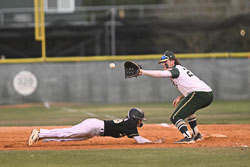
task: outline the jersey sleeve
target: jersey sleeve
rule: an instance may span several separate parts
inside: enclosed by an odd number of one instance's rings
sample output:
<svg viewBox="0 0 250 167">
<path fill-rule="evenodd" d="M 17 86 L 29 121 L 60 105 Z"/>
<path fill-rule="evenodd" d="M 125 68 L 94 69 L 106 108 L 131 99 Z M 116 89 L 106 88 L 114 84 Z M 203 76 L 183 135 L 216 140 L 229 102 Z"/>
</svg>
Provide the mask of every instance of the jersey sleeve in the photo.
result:
<svg viewBox="0 0 250 167">
<path fill-rule="evenodd" d="M 180 74 L 179 70 L 176 68 L 172 68 L 174 69 L 169 70 L 172 75 L 171 79 L 172 78 L 178 78 Z"/>
<path fill-rule="evenodd" d="M 137 121 L 133 120 L 128 120 L 126 123 L 126 125 L 125 132 L 128 138 L 132 138 L 136 136 L 140 136 L 139 135 L 137 128 Z"/>
<path fill-rule="evenodd" d="M 128 136 L 127 134 L 128 138 L 133 138 L 137 136 L 139 136 L 138 132 L 136 133 L 128 134 Z"/>
<path fill-rule="evenodd" d="M 133 128 L 131 129 L 127 129 L 126 132 L 128 138 L 132 138 L 136 136 L 140 136 L 139 135 L 137 128 Z"/>
<path fill-rule="evenodd" d="M 139 136 L 134 136 L 136 137 L 133 137 L 136 142 L 140 144 L 147 143 L 151 143 L 153 142 L 143 137 Z"/>
</svg>

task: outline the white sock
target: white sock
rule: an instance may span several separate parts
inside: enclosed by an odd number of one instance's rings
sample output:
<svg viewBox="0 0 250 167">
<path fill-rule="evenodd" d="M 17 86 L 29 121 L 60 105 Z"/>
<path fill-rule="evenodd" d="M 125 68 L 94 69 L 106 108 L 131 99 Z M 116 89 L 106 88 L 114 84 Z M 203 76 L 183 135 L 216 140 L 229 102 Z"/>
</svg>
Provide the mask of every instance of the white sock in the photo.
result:
<svg viewBox="0 0 250 167">
<path fill-rule="evenodd" d="M 189 132 L 190 131 L 185 131 L 187 132 L 183 133 L 183 136 L 189 138 L 191 138 L 191 136 Z"/>
<path fill-rule="evenodd" d="M 198 128 L 196 125 L 192 130 L 193 130 L 193 135 L 195 136 L 199 133 Z"/>
</svg>

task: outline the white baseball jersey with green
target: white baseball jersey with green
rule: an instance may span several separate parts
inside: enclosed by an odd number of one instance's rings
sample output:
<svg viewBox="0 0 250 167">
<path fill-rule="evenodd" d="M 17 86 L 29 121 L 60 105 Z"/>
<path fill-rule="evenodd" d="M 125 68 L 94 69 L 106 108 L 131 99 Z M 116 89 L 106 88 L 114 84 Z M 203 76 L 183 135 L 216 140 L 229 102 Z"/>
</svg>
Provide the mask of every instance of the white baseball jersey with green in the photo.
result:
<svg viewBox="0 0 250 167">
<path fill-rule="evenodd" d="M 172 74 L 171 80 L 178 89 L 185 97 L 190 93 L 196 91 L 209 92 L 213 91 L 212 90 L 206 83 L 201 80 L 196 76 L 189 70 L 185 67 L 180 65 L 176 65 L 175 68 L 169 69 L 168 72 L 169 70 Z M 177 76 L 175 76 L 175 75 L 177 69 L 179 71 L 179 75 Z"/>
<path fill-rule="evenodd" d="M 190 93 L 196 91 L 209 92 L 213 91 L 212 90 L 206 83 L 201 80 L 196 76 L 189 70 L 183 66 L 179 65 L 174 66 L 174 67 L 167 70 L 160 71 L 158 70 L 142 70 L 142 75 L 144 75 L 157 78 L 170 78 L 170 79 L 178 89 L 185 97 Z"/>
</svg>

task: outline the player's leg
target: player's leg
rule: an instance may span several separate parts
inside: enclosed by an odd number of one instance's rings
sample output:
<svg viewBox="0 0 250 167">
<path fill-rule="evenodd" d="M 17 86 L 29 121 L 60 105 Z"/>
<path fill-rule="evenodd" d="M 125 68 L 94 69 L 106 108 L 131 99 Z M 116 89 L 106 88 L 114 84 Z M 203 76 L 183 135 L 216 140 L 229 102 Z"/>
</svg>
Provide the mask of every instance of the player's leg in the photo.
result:
<svg viewBox="0 0 250 167">
<path fill-rule="evenodd" d="M 200 109 L 203 108 L 204 108 L 210 104 L 211 104 L 211 103 L 213 99 L 213 93 L 211 92 L 196 92 L 195 98 L 194 100 L 197 110 L 193 112 L 195 112 Z M 200 134 L 198 129 L 196 116 L 197 115 L 193 114 L 189 116 L 188 117 L 188 122 L 193 132 L 193 133 L 192 137 L 193 136 L 195 141 L 199 141 L 202 140 L 202 135 Z"/>
<path fill-rule="evenodd" d="M 190 105 L 189 105 L 193 99 L 195 94 L 195 92 L 193 92 L 183 99 L 177 107 L 176 109 L 170 118 L 171 121 L 177 128 L 182 134 L 185 137 L 181 140 L 176 142 L 177 143 L 194 143 L 194 141 L 191 135 L 188 130 L 187 126 L 184 120 L 186 118 L 189 116 L 189 113 L 185 111 L 189 111 L 191 110 L 186 110 L 190 108 Z"/>
<path fill-rule="evenodd" d="M 76 138 L 80 137 L 89 138 L 96 136 L 98 136 L 100 132 L 101 131 L 99 130 L 104 128 L 104 121 L 96 119 L 88 119 L 70 128 L 52 129 L 51 130 L 45 129 L 40 129 L 40 131 L 39 138 L 43 139 L 44 138 Z"/>
<path fill-rule="evenodd" d="M 192 139 L 191 141 L 192 137 L 191 134 L 189 132 L 186 124 L 183 119 L 179 117 L 175 117 L 175 118 L 174 120 L 172 116 L 171 118 L 171 122 L 174 124 L 184 137 L 184 139 L 183 143 L 194 143 Z"/>
<path fill-rule="evenodd" d="M 29 145 L 33 145 L 32 144 L 40 139 L 45 139 L 45 141 L 68 141 L 85 140 L 91 138 L 95 136 L 99 136 L 102 131 L 103 133 L 104 127 L 104 121 L 96 119 L 88 119 L 76 125 L 69 128 L 48 129 L 40 129 L 40 131 L 36 130 L 32 130 L 37 133 L 32 133 L 29 139 Z M 31 137 L 34 136 L 36 137 Z"/>
<path fill-rule="evenodd" d="M 190 116 L 192 115 L 195 116 L 194 114 L 198 109 L 203 108 L 210 104 L 212 100 L 212 99 L 210 95 L 209 98 L 203 98 L 204 94 L 203 92 L 193 92 L 183 99 L 176 109 L 171 117 L 171 121 L 179 130 L 183 135 L 184 137 L 184 141 L 179 141 L 179 143 L 190 143 L 188 142 L 185 141 L 190 141 L 191 144 L 194 141 L 188 140 L 192 137 L 188 131 L 187 127 L 184 121 L 185 118 L 189 117 L 190 117 L 190 118 L 189 123 L 190 124 L 192 129 L 196 132 L 196 135 L 199 134 L 196 119 L 196 117 L 191 117 Z M 205 94 L 207 94 L 206 91 Z"/>
<path fill-rule="evenodd" d="M 89 136 L 85 136 L 87 137 L 83 137 L 67 138 L 43 138 L 42 140 L 45 142 L 55 141 L 59 142 L 72 141 L 77 141 L 86 140 L 90 138 Z M 34 143 L 38 141 L 38 140 L 42 138 L 39 138 L 39 133 L 40 133 L 37 129 L 33 129 L 38 133 L 36 134 L 38 135 L 34 136 L 34 132 L 32 132 L 31 136 L 28 141 L 28 145 L 30 146 Z"/>
<path fill-rule="evenodd" d="M 192 133 L 192 137 L 193 137 L 195 141 L 200 141 L 202 140 L 202 136 L 199 132 L 197 124 L 196 116 L 197 115 L 193 114 L 189 116 L 187 121 L 188 121 L 189 124 L 191 129 L 192 129 L 193 135 Z"/>
<path fill-rule="evenodd" d="M 80 141 L 89 139 L 89 137 L 77 137 L 79 138 L 76 137 L 74 138 L 50 138 L 52 139 L 48 138 L 42 140 L 45 142 L 47 142 L 54 141 L 58 142 L 73 141 Z"/>
</svg>

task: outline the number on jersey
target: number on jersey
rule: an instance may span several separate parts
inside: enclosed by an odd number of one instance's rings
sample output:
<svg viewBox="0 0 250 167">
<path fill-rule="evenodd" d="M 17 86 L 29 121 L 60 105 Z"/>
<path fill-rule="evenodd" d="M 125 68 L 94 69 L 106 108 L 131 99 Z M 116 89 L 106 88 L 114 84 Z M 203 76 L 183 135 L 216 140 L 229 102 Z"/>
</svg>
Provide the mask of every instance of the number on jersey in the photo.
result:
<svg viewBox="0 0 250 167">
<path fill-rule="evenodd" d="M 187 74 L 190 78 L 191 77 L 195 75 L 190 71 L 185 68 L 182 69 L 186 71 L 187 71 Z"/>
<path fill-rule="evenodd" d="M 124 121 L 125 121 L 129 120 L 127 118 L 125 119 L 118 119 L 112 121 L 117 124 L 118 124 Z"/>
</svg>

